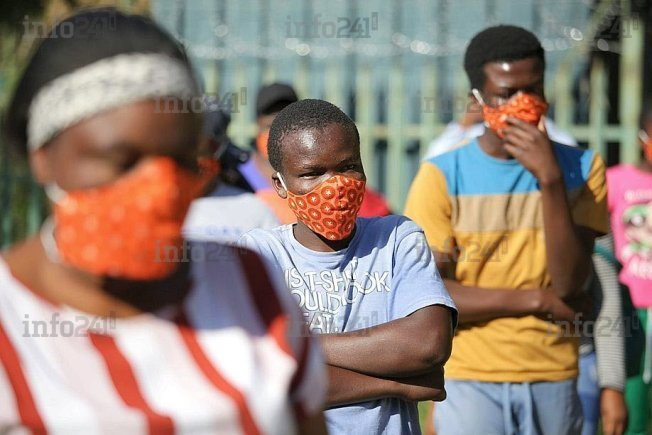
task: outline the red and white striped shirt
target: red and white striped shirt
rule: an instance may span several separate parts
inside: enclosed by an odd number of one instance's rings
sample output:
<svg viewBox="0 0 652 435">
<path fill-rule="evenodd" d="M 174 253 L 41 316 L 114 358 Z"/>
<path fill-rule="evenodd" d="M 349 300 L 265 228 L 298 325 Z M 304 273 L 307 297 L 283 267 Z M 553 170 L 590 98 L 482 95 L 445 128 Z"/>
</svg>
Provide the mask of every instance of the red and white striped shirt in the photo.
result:
<svg viewBox="0 0 652 435">
<path fill-rule="evenodd" d="M 273 275 L 257 255 L 228 247 L 230 254 L 223 261 L 192 263 L 193 287 L 183 306 L 183 314 L 149 313 L 108 322 L 43 299 L 14 277 L 4 261 L 0 259 L 0 433 L 166 434 L 171 433 L 206 434 L 287 434 L 296 432 L 297 414 L 313 414 L 322 409 L 326 388 L 325 371 L 318 348 L 313 340 L 287 333 L 292 322 L 303 322 L 302 317 L 279 277 Z M 94 322 L 108 328 L 101 333 L 87 331 Z"/>
</svg>

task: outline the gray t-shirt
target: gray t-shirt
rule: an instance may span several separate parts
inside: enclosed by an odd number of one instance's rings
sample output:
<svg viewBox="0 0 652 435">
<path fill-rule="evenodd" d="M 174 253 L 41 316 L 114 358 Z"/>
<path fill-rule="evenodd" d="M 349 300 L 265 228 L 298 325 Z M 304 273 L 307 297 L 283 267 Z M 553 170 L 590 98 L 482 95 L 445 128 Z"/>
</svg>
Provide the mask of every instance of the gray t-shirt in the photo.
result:
<svg viewBox="0 0 652 435">
<path fill-rule="evenodd" d="M 359 330 L 405 317 L 422 308 L 432 305 L 443 305 L 455 310 L 455 305 L 443 284 L 429 250 L 421 248 L 427 245 L 423 231 L 408 218 L 401 216 L 390 216 L 379 218 L 357 218 L 356 233 L 347 248 L 336 252 L 315 252 L 303 246 L 295 239 L 291 224 L 268 230 L 252 230 L 244 236 L 241 244 L 259 253 L 281 269 L 289 290 L 303 310 L 306 321 L 312 333 L 333 333 Z M 392 397 L 379 400 L 332 408 L 325 412 L 329 434 L 420 434 L 417 404 Z"/>
<path fill-rule="evenodd" d="M 237 242 L 247 232 L 255 228 L 274 228 L 280 223 L 270 208 L 259 198 L 255 195 L 238 188 L 224 184 L 220 184 L 217 189 L 208 196 L 199 198 L 193 201 L 183 224 L 182 233 L 184 238 L 193 241 L 205 241 L 232 244 Z"/>
</svg>

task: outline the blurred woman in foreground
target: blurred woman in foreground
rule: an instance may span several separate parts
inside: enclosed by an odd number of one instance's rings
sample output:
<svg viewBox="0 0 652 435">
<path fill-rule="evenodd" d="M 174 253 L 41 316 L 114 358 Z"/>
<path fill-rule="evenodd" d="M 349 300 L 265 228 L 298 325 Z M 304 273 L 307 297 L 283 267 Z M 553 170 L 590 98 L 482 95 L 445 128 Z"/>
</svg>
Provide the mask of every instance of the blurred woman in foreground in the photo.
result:
<svg viewBox="0 0 652 435">
<path fill-rule="evenodd" d="M 195 168 L 201 114 L 159 110 L 160 98 L 185 100 L 200 94 L 184 52 L 175 41 L 150 20 L 109 9 L 86 10 L 59 23 L 52 34 L 74 28 L 72 37 L 49 37 L 38 47 L 17 87 L 5 121 L 10 140 L 27 151 L 35 179 L 44 186 L 53 205 L 53 215 L 44 224 L 40 234 L 15 245 L 0 256 L 0 433 L 22 428 L 38 433 L 323 433 L 322 407 L 326 383 L 317 347 L 306 338 L 287 333 L 289 327 L 303 321 L 279 278 L 270 274 L 256 254 L 221 246 L 188 245 L 180 237 L 183 220 L 191 200 L 202 193 L 205 184 Z M 93 35 L 78 24 L 104 22 L 112 25 Z"/>
</svg>

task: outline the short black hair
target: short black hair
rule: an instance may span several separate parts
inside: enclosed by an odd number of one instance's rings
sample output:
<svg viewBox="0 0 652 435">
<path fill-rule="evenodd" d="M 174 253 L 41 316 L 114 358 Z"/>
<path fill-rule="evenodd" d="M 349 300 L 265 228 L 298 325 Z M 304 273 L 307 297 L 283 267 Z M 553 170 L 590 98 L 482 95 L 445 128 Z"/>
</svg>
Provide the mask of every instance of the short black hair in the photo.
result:
<svg viewBox="0 0 652 435">
<path fill-rule="evenodd" d="M 521 27 L 509 25 L 498 25 L 484 30 L 474 36 L 467 47 L 464 58 L 464 67 L 472 87 L 482 91 L 486 80 L 483 68 L 487 63 L 500 62 L 511 62 L 533 57 L 540 60 L 542 69 L 545 68 L 545 60 L 544 51 L 538 38 L 531 32 Z"/>
<path fill-rule="evenodd" d="M 51 32 L 61 32 L 61 25 L 72 23 L 73 34 L 65 38 L 48 37 L 36 48 L 19 81 L 7 110 L 2 129 L 8 143 L 13 144 L 22 154 L 26 153 L 28 112 L 31 102 L 41 88 L 56 78 L 102 59 L 125 53 L 161 53 L 181 61 L 192 71 L 184 49 L 175 39 L 149 18 L 138 15 L 127 14 L 114 8 L 92 8 L 84 9 L 60 22 Z M 101 36 L 93 35 L 83 27 L 76 25 L 82 19 L 92 23 L 108 19 L 111 25 Z"/>
<path fill-rule="evenodd" d="M 282 172 L 282 141 L 287 135 L 299 131 L 313 129 L 322 130 L 328 126 L 334 124 L 340 125 L 347 129 L 355 138 L 355 145 L 359 147 L 360 141 L 358 130 L 353 120 L 335 105 L 324 100 L 312 99 L 305 99 L 291 104 L 282 110 L 276 117 L 271 125 L 268 144 L 269 162 L 276 171 Z"/>
</svg>

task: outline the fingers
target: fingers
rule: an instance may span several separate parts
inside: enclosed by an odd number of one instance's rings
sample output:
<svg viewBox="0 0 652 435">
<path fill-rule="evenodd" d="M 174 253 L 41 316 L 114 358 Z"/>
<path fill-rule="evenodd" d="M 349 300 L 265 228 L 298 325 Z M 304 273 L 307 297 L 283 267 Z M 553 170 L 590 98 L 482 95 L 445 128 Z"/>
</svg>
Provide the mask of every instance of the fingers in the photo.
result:
<svg viewBox="0 0 652 435">
<path fill-rule="evenodd" d="M 509 125 L 506 129 L 512 128 L 516 130 L 522 130 L 530 132 L 534 136 L 540 136 L 544 131 L 538 127 L 514 117 L 508 116 L 505 118 L 505 122 Z M 544 130 L 546 125 L 543 125 Z M 541 126 L 541 119 L 539 123 Z"/>
<path fill-rule="evenodd" d="M 536 127 L 531 124 L 514 117 L 510 116 L 506 116 L 505 120 L 509 125 L 520 129 L 532 131 L 533 130 L 537 130 L 538 132 L 537 127 Z"/>
<path fill-rule="evenodd" d="M 547 130 L 545 124 L 545 116 L 541 116 L 537 127 L 539 130 L 540 131 L 547 136 L 548 136 Z"/>
<path fill-rule="evenodd" d="M 624 435 L 626 427 L 626 422 L 619 418 L 602 418 L 602 431 L 603 435 Z"/>
<path fill-rule="evenodd" d="M 565 321 L 572 323 L 580 318 L 576 317 L 577 313 L 560 299 L 558 299 L 554 305 L 553 303 L 552 316 L 553 318 L 558 320 Z"/>
<path fill-rule="evenodd" d="M 602 431 L 603 435 L 616 435 L 615 426 L 615 421 L 614 421 L 610 418 L 604 418 L 603 416 L 602 423 Z"/>
<path fill-rule="evenodd" d="M 615 429 L 613 433 L 615 435 L 623 435 L 625 434 L 626 426 L 626 422 L 622 421 L 617 424 Z"/>
<path fill-rule="evenodd" d="M 517 159 L 525 152 L 521 147 L 513 145 L 510 143 L 505 143 L 504 147 L 507 152 L 512 156 Z"/>
<path fill-rule="evenodd" d="M 524 146 L 533 143 L 536 139 L 532 132 L 530 131 L 520 129 L 516 128 L 508 127 L 504 129 L 504 140 L 517 146 Z"/>
<path fill-rule="evenodd" d="M 508 125 L 504 130 L 504 140 L 517 146 L 533 144 L 540 140 L 542 136 L 542 132 L 537 129 L 537 127 L 515 118 L 507 116 L 506 121 Z"/>
</svg>

